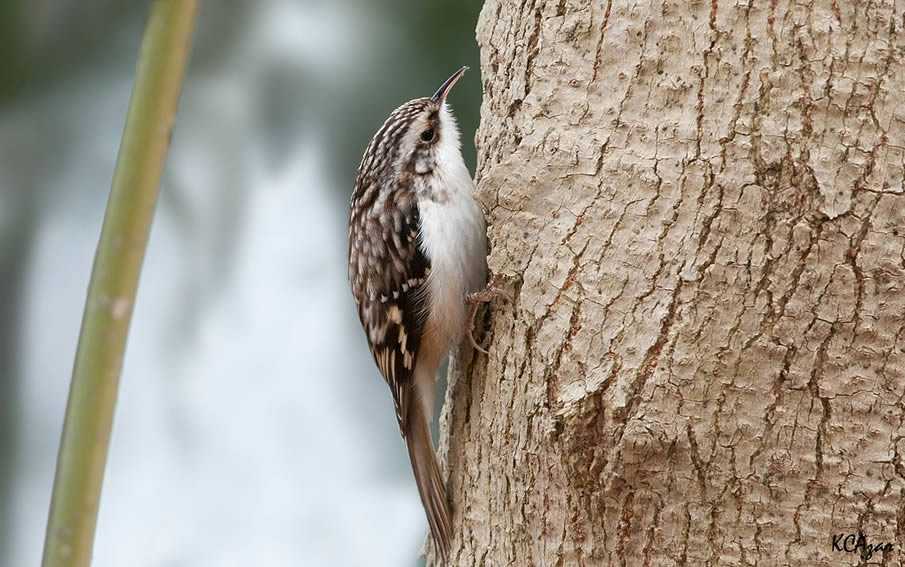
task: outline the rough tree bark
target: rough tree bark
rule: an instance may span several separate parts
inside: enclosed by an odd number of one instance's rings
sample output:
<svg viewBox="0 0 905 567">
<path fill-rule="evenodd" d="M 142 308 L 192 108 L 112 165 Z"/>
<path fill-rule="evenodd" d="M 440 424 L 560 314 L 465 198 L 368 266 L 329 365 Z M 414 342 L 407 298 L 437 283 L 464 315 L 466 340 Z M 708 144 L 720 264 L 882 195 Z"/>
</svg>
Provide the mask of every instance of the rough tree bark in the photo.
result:
<svg viewBox="0 0 905 567">
<path fill-rule="evenodd" d="M 456 525 L 454 565 L 832 565 L 864 563 L 859 554 L 835 550 L 833 536 L 862 532 L 870 544 L 890 543 L 869 562 L 900 566 L 905 556 L 905 121 L 905 3 L 898 1 L 787 0 L 626 2 L 620 0 L 490 1 L 485 5 L 476 31 L 482 52 L 484 101 L 478 138 L 478 195 L 488 215 L 492 271 L 508 276 L 513 301 L 494 300 L 482 321 L 489 357 L 462 351 L 453 362 L 443 432 Z"/>
</svg>

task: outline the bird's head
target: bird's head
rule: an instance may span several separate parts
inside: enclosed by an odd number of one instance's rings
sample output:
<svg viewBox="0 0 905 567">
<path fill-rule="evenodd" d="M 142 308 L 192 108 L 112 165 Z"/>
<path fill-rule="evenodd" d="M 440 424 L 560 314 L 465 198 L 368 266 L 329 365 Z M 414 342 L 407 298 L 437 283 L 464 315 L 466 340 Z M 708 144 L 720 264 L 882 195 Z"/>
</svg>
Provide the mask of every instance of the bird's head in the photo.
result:
<svg viewBox="0 0 905 567">
<path fill-rule="evenodd" d="M 368 177 L 376 181 L 392 176 L 396 178 L 428 176 L 433 174 L 439 165 L 452 161 L 461 162 L 459 134 L 455 119 L 446 101 L 447 96 L 454 85 L 469 67 L 462 67 L 441 85 L 432 96 L 414 99 L 398 107 L 382 125 L 369 144 L 359 168 L 359 177 Z"/>
</svg>

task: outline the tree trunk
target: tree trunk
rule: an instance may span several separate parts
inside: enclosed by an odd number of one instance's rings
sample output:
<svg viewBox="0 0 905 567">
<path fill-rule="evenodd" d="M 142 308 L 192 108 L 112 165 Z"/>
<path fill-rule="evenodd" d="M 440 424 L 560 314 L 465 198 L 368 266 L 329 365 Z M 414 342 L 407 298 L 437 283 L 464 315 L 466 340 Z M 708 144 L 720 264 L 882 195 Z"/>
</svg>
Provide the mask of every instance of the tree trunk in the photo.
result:
<svg viewBox="0 0 905 567">
<path fill-rule="evenodd" d="M 875 551 L 869 562 L 900 566 L 905 558 L 905 56 L 905 5 L 900 1 L 783 0 L 738 2 L 490 1 L 485 5 L 476 31 L 482 52 L 484 100 L 478 134 L 478 196 L 488 214 L 491 270 L 507 277 L 512 300 L 495 299 L 477 325 L 490 356 L 463 351 L 452 362 L 443 431 L 456 531 L 453 565 L 497 566 L 646 565 L 849 565 L 863 562 L 864 538 Z"/>
</svg>

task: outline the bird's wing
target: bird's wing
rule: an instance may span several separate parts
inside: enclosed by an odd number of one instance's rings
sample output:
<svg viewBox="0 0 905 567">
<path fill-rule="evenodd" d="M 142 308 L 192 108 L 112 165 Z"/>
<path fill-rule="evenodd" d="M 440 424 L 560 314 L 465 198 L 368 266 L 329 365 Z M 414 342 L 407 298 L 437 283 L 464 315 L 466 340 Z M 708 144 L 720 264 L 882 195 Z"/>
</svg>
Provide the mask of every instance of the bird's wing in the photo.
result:
<svg viewBox="0 0 905 567">
<path fill-rule="evenodd" d="M 411 396 L 413 375 L 417 354 L 424 330 L 427 289 L 425 284 L 431 265 L 419 246 L 420 220 L 417 204 L 413 202 L 405 206 L 396 202 L 384 225 L 372 219 L 353 219 L 351 230 L 381 231 L 364 236 L 372 242 L 382 237 L 384 249 L 373 245 L 366 250 L 358 250 L 358 258 L 350 258 L 350 275 L 354 286 L 359 285 L 364 293 L 355 293 L 359 314 L 374 359 L 392 392 L 397 418 L 403 434 Z"/>
</svg>

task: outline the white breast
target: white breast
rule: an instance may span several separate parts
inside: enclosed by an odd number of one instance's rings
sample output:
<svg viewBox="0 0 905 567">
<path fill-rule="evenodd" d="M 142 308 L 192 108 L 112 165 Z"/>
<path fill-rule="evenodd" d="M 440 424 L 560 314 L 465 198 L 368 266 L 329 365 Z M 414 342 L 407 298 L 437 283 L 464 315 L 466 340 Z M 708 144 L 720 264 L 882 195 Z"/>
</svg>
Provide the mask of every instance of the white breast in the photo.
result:
<svg viewBox="0 0 905 567">
<path fill-rule="evenodd" d="M 445 343 L 441 358 L 463 333 L 467 315 L 464 294 L 480 290 L 485 285 L 487 249 L 485 223 L 481 209 L 474 199 L 474 184 L 461 156 L 458 133 L 453 116 L 445 104 L 441 112 L 442 129 L 438 143 L 434 176 L 447 191 L 436 200 L 419 199 L 419 210 L 421 221 L 421 247 L 432 265 L 427 284 L 430 301 L 428 327 L 437 347 Z"/>
</svg>

